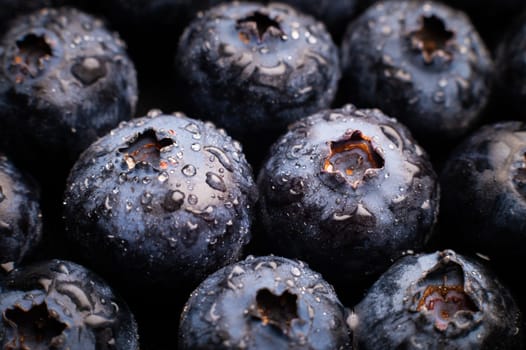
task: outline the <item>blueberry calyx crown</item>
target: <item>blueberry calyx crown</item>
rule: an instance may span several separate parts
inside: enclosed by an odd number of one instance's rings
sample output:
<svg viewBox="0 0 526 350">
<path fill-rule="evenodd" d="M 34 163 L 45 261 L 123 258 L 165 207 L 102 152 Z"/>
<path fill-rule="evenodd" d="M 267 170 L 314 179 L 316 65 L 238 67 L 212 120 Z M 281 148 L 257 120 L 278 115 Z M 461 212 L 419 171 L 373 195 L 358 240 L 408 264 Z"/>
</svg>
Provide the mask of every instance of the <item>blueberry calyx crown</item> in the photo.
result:
<svg viewBox="0 0 526 350">
<path fill-rule="evenodd" d="M 410 292 L 411 295 L 412 311 L 428 316 L 433 322 L 434 327 L 440 331 L 446 331 L 450 323 L 454 323 L 459 328 L 469 328 L 473 322 L 465 322 L 463 315 L 476 313 L 480 311 L 466 290 L 463 266 L 446 252 L 435 267 L 427 271 L 424 275 L 416 284 L 417 291 Z M 468 317 L 466 320 L 474 318 Z"/>
<path fill-rule="evenodd" d="M 438 329 L 443 331 L 447 329 L 450 318 L 454 317 L 455 313 L 459 311 L 469 311 L 474 312 L 478 311 L 469 297 L 464 291 L 463 285 L 453 285 L 447 284 L 447 279 L 444 275 L 444 281 L 442 285 L 429 285 L 425 290 L 423 295 L 418 304 L 417 311 L 430 311 L 434 312 L 435 322 L 435 327 Z"/>
<path fill-rule="evenodd" d="M 256 311 L 253 316 L 261 320 L 263 325 L 270 325 L 274 326 L 285 334 L 288 334 L 290 330 L 292 320 L 298 318 L 297 305 L 298 296 L 285 290 L 281 295 L 277 295 L 265 288 L 258 291 L 256 297 Z"/>
<path fill-rule="evenodd" d="M 525 198 L 526 198 L 526 151 L 523 155 L 523 160 L 521 166 L 514 170 L 513 177 L 512 181 L 517 191 Z"/>
<path fill-rule="evenodd" d="M 379 169 L 383 168 L 385 161 L 372 142 L 371 138 L 365 135 L 359 130 L 347 130 L 340 140 L 328 142 L 330 152 L 323 164 L 323 171 L 329 173 L 337 174 L 344 178 L 355 189 L 366 176 L 371 174 L 373 169 Z"/>
<path fill-rule="evenodd" d="M 162 160 L 161 161 L 160 152 L 164 147 L 171 146 L 174 142 L 171 138 L 163 138 L 159 140 L 153 130 L 147 130 L 143 133 L 138 135 L 136 139 L 130 142 L 128 147 L 119 149 L 119 152 L 124 154 L 123 158 L 128 167 L 129 170 L 133 169 L 138 164 L 148 164 L 155 169 L 167 169 L 168 163 Z"/>
<path fill-rule="evenodd" d="M 266 14 L 260 11 L 256 11 L 244 18 L 237 20 L 236 24 L 236 28 L 239 32 L 239 37 L 242 42 L 246 44 L 250 43 L 251 38 L 256 38 L 257 43 L 262 43 L 266 37 L 277 37 L 286 40 L 286 36 L 279 23 L 279 18 L 272 19 Z"/>
<path fill-rule="evenodd" d="M 53 348 L 60 345 L 60 334 L 67 328 L 67 324 L 59 321 L 58 316 L 48 309 L 47 304 L 43 302 L 32 307 L 26 311 L 21 305 L 14 305 L 13 308 L 5 310 L 3 317 L 4 323 L 8 324 L 12 329 L 16 329 L 11 340 L 7 342 L 6 349 L 35 349 L 44 348 L 43 345 Z"/>
<path fill-rule="evenodd" d="M 35 78 L 41 74 L 45 69 L 48 62 L 53 54 L 52 48 L 46 40 L 45 35 L 38 35 L 33 33 L 29 33 L 16 41 L 16 52 L 11 63 L 10 68 L 15 75 L 15 79 L 16 83 L 22 83 L 25 77 Z"/>
<path fill-rule="evenodd" d="M 448 62 L 452 60 L 453 54 L 449 47 L 451 42 L 455 35 L 455 32 L 447 30 L 443 20 L 435 15 L 430 16 L 421 16 L 421 27 L 417 30 L 410 32 L 410 39 L 412 48 L 421 52 L 425 63 L 430 65 L 435 57 L 439 57 Z"/>
</svg>

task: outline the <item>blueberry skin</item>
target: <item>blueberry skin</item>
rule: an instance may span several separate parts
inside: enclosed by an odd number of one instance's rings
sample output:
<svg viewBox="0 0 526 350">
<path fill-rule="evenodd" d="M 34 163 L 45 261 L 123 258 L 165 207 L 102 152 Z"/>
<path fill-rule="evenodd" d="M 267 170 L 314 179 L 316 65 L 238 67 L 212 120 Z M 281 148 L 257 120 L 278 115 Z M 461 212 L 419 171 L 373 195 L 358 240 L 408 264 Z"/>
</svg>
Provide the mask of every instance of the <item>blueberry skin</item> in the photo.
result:
<svg viewBox="0 0 526 350">
<path fill-rule="evenodd" d="M 88 261 L 102 271 L 108 271 L 113 279 L 134 287 L 182 288 L 181 284 L 192 289 L 202 279 L 219 267 L 235 261 L 242 255 L 244 246 L 249 242 L 253 208 L 257 197 L 257 190 L 249 164 L 245 160 L 240 144 L 210 123 L 192 119 L 182 114 L 166 115 L 153 109 L 148 116 L 125 122 L 90 146 L 79 158 L 70 173 L 64 197 L 64 213 L 67 235 L 74 245 L 81 248 L 82 253 Z"/>
<path fill-rule="evenodd" d="M 118 122 L 132 117 L 137 100 L 137 85 L 134 65 L 127 55 L 125 44 L 119 38 L 117 33 L 109 31 L 101 19 L 72 8 L 63 7 L 55 9 L 44 9 L 19 17 L 12 24 L 1 40 L 2 51 L 0 55 L 0 142 L 7 153 L 17 157 L 21 163 L 39 169 L 34 163 L 50 162 L 73 163 L 82 150 L 100 136 L 117 126 Z M 34 156 L 37 149 L 39 156 Z"/>
<path fill-rule="evenodd" d="M 357 110 L 352 104 L 340 109 L 326 110 L 308 117 L 290 126 L 288 132 L 275 142 L 258 177 L 258 185 L 260 192 L 259 213 L 267 240 L 271 242 L 276 253 L 305 260 L 333 284 L 339 281 L 361 283 L 378 275 L 389 267 L 393 260 L 408 250 L 421 251 L 432 235 L 437 220 L 440 194 L 437 176 L 425 151 L 418 146 L 405 126 L 377 110 Z M 369 148 L 367 154 L 360 153 L 360 148 L 352 149 L 353 144 L 360 141 Z M 354 161 L 364 163 L 351 170 Z M 340 150 L 345 147 L 350 148 L 348 152 Z M 375 164 L 371 164 L 372 158 L 377 158 Z"/>
<path fill-rule="evenodd" d="M 42 237 L 42 217 L 40 203 L 40 187 L 29 175 L 22 171 L 9 159 L 4 155 L 0 153 L 0 265 L 12 263 L 16 265 L 33 252 L 40 242 Z"/>
<path fill-rule="evenodd" d="M 503 271 L 514 275 L 513 279 L 518 278 L 509 268 L 515 264 L 522 264 L 523 257 L 526 252 L 526 158 L 526 124 L 518 121 L 506 121 L 484 125 L 462 142 L 449 157 L 440 176 L 440 182 L 443 189 L 440 220 L 449 239 L 449 245 L 454 246 L 459 250 L 486 255 L 495 264 L 501 265 Z"/>
<path fill-rule="evenodd" d="M 0 286 L 0 310 L 3 316 L 0 326 L 0 344 L 3 349 L 20 348 L 45 349 L 64 349 L 79 350 L 88 349 L 139 350 L 137 324 L 125 301 L 115 293 L 111 287 L 97 275 L 83 266 L 69 261 L 54 259 L 39 262 L 12 270 Z"/>
<path fill-rule="evenodd" d="M 521 320 L 522 315 L 510 291 L 504 286 L 490 269 L 479 261 L 456 253 L 450 249 L 433 253 L 406 256 L 400 259 L 384 273 L 370 289 L 361 302 L 355 306 L 353 314 L 349 318 L 353 332 L 353 345 L 358 349 L 522 349 L 523 332 Z"/>
<path fill-rule="evenodd" d="M 197 117 L 212 120 L 240 141 L 262 142 L 284 131 L 289 123 L 330 105 L 334 98 L 340 76 L 338 50 L 322 22 L 303 14 L 284 4 L 273 3 L 268 5 L 246 2 L 234 2 L 216 6 L 203 13 L 190 23 L 180 38 L 176 63 L 176 70 L 187 92 L 189 104 L 187 108 Z"/>
<path fill-rule="evenodd" d="M 447 142 L 456 141 L 479 124 L 489 99 L 493 76 L 493 62 L 488 50 L 467 16 L 463 13 L 438 2 L 406 1 L 380 1 L 369 8 L 349 25 L 341 45 L 342 67 L 344 78 L 340 89 L 347 92 L 344 99 L 361 107 L 379 108 L 406 125 L 421 144 L 429 150 L 434 149 L 443 150 Z"/>
<path fill-rule="evenodd" d="M 312 270 L 303 262 L 275 256 L 266 256 L 254 257 L 250 256 L 244 260 L 225 267 L 208 276 L 190 296 L 182 313 L 179 331 L 179 349 L 351 349 L 349 331 L 345 321 L 346 313 L 332 286 L 323 279 L 320 274 Z"/>
</svg>

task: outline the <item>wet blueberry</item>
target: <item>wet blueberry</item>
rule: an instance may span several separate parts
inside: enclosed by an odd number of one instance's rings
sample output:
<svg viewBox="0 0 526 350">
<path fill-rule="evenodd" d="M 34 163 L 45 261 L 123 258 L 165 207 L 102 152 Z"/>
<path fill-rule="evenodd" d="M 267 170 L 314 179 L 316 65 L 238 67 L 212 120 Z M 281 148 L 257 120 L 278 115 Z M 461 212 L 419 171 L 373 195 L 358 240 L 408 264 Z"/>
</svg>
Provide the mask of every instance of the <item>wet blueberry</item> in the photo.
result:
<svg viewBox="0 0 526 350">
<path fill-rule="evenodd" d="M 345 311 L 334 290 L 321 276 L 302 262 L 274 256 L 249 257 L 245 260 L 225 267 L 208 276 L 191 295 L 183 311 L 179 331 L 179 349 L 346 349 L 350 349 L 349 330 L 345 323 Z"/>
<path fill-rule="evenodd" d="M 24 258 L 32 253 L 41 241 L 42 231 L 42 218 L 40 204 L 40 189 L 38 184 L 27 174 L 18 169 L 13 162 L 4 155 L 0 154 L 0 263 L 7 271 L 15 265 L 21 262 Z"/>
<path fill-rule="evenodd" d="M 115 33 L 109 31 L 100 19 L 75 9 L 65 7 L 56 9 L 45 9 L 19 17 L 1 39 L 0 65 L 0 140 L 7 153 L 17 157 L 21 163 L 37 172 L 47 171 L 52 164 L 68 167 L 85 147 L 117 125 L 119 121 L 132 117 L 137 98 L 137 86 L 134 65 L 127 56 L 124 44 Z"/>
<path fill-rule="evenodd" d="M 350 104 L 343 108 L 323 111 L 291 125 L 288 132 L 275 143 L 258 177 L 260 193 L 260 216 L 267 239 L 276 253 L 305 260 L 331 282 L 363 282 L 381 273 L 398 257 L 408 250 L 421 251 L 432 234 L 438 216 L 439 187 L 437 177 L 427 155 L 415 142 L 406 127 L 378 110 L 357 110 Z"/>
<path fill-rule="evenodd" d="M 485 125 L 469 136 L 449 157 L 441 174 L 440 181 L 443 191 L 440 220 L 448 239 L 448 244 L 456 249 L 473 253 L 480 253 L 488 258 L 495 264 L 500 266 L 502 272 L 517 280 L 517 276 L 510 267 L 522 263 L 526 247 L 526 124 L 518 121 L 507 121 Z M 520 281 L 526 281 L 521 276 Z"/>
<path fill-rule="evenodd" d="M 76 349 L 135 350 L 139 349 L 137 324 L 125 301 L 117 295 L 107 283 L 91 271 L 82 266 L 72 262 L 55 259 L 36 263 L 16 269 L 10 272 L 0 287 L 0 311 L 2 315 L 0 322 L 0 344 L 3 349 Z"/>
<path fill-rule="evenodd" d="M 514 349 L 522 349 L 523 331 L 521 321 L 522 316 L 513 296 L 489 268 L 477 260 L 458 254 L 450 249 L 434 253 L 404 256 L 385 272 L 369 290 L 361 302 L 356 306 L 348 321 L 353 331 L 353 343 L 356 349 Z"/>
<path fill-rule="evenodd" d="M 379 108 L 409 127 L 416 139 L 430 151 L 442 151 L 481 122 L 482 114 L 488 103 L 493 75 L 493 65 L 491 57 L 484 43 L 466 15 L 438 2 L 401 0 L 397 1 L 381 1 L 370 7 L 349 26 L 342 43 L 342 66 L 345 78 L 340 90 L 344 92 L 344 99 L 361 107 Z"/>
<path fill-rule="evenodd" d="M 338 50 L 322 22 L 301 13 L 286 5 L 275 3 L 267 5 L 243 2 L 234 2 L 213 7 L 196 18 L 187 28 L 181 38 L 176 59 L 176 68 L 188 94 L 189 110 L 197 117 L 214 121 L 246 145 L 255 143 L 260 150 L 270 143 L 274 136 L 284 131 L 289 123 L 330 105 L 335 95 L 340 74 Z"/>
<path fill-rule="evenodd" d="M 192 119 L 182 114 L 166 115 L 153 109 L 148 116 L 125 122 L 90 146 L 81 156 L 70 173 L 65 194 L 64 209 L 67 234 L 73 245 L 79 247 L 89 266 L 97 266 L 98 271 L 106 271 L 112 278 L 136 289 L 143 287 L 175 288 L 192 287 L 214 270 L 240 258 L 244 247 L 249 242 L 253 208 L 258 194 L 250 166 L 246 161 L 239 143 L 233 140 L 221 129 L 217 129 L 213 124 Z"/>
</svg>

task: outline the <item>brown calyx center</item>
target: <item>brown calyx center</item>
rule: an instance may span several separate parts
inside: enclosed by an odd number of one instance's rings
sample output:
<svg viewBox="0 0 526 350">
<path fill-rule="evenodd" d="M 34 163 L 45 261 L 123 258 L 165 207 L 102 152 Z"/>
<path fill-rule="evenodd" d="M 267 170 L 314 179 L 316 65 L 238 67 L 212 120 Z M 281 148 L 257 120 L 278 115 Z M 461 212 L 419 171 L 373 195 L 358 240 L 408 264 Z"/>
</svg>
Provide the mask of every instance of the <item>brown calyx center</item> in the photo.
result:
<svg viewBox="0 0 526 350">
<path fill-rule="evenodd" d="M 257 292 L 256 298 L 257 316 L 261 321 L 263 325 L 272 325 L 281 330 L 284 334 L 288 334 L 290 329 L 291 323 L 293 319 L 298 318 L 297 307 L 297 295 L 291 293 L 287 291 L 283 292 L 281 295 L 277 295 L 266 289 L 262 289 Z"/>
<path fill-rule="evenodd" d="M 466 294 L 462 285 L 446 285 L 446 280 L 444 277 L 444 283 L 441 285 L 429 285 L 425 290 L 421 298 L 418 303 L 417 311 L 429 311 L 433 313 L 436 328 L 440 330 L 444 330 L 447 328 L 448 324 L 458 311 L 466 311 L 474 312 L 479 311 L 472 301 L 470 297 Z"/>
<path fill-rule="evenodd" d="M 147 130 L 138 136 L 136 140 L 127 147 L 119 149 L 120 152 L 124 154 L 124 160 L 128 166 L 129 169 L 133 169 L 138 163 L 143 163 L 148 164 L 155 168 L 165 169 L 168 165 L 166 161 L 161 160 L 160 153 L 161 149 L 171 145 L 174 143 L 172 139 L 168 138 L 164 138 L 159 140 L 153 130 Z"/>
<path fill-rule="evenodd" d="M 452 52 L 448 48 L 450 41 L 454 38 L 455 33 L 446 29 L 444 21 L 440 18 L 434 15 L 430 16 L 423 16 L 421 19 L 421 28 L 410 33 L 410 37 L 413 48 L 421 51 L 424 61 L 428 64 L 432 62 L 434 57 L 439 56 L 443 57 L 444 59 L 448 61 L 452 59 Z"/>
<path fill-rule="evenodd" d="M 382 156 L 375 148 L 370 138 L 365 135 L 359 130 L 347 131 L 341 140 L 335 141 L 329 141 L 330 152 L 323 165 L 323 171 L 330 173 L 339 173 L 355 188 L 361 180 L 362 181 L 366 172 L 371 169 L 379 169 L 383 167 L 385 162 Z"/>
<path fill-rule="evenodd" d="M 45 69 L 45 66 L 52 56 L 52 51 L 51 47 L 46 41 L 44 36 L 40 36 L 35 34 L 28 34 L 16 42 L 17 50 L 18 50 L 13 59 L 12 66 L 16 68 L 18 74 L 16 78 L 17 82 L 22 82 L 24 76 L 28 76 L 34 78 Z"/>
<path fill-rule="evenodd" d="M 59 335 L 66 329 L 67 325 L 61 322 L 55 317 L 52 314 L 45 303 L 41 303 L 32 307 L 27 311 L 16 306 L 12 309 L 7 309 L 4 313 L 3 318 L 4 322 L 13 330 L 13 338 L 7 341 L 5 347 L 6 350 L 22 349 L 45 350 L 54 348 L 60 344 Z"/>
<path fill-rule="evenodd" d="M 251 38 L 255 38 L 258 43 L 262 43 L 267 36 L 272 37 L 283 37 L 284 33 L 279 23 L 279 19 L 273 19 L 258 10 L 250 15 L 237 21 L 236 26 L 240 40 L 245 44 L 250 44 Z"/>
</svg>

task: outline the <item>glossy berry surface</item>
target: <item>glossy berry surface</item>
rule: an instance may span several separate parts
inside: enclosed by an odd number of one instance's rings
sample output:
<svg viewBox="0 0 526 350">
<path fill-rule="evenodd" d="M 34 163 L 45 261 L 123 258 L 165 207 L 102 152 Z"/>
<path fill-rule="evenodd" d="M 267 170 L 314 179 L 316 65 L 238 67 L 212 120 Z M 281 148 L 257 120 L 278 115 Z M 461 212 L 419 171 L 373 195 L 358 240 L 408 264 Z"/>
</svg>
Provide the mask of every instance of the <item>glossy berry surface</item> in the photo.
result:
<svg viewBox="0 0 526 350">
<path fill-rule="evenodd" d="M 526 251 L 526 124 L 518 121 L 505 121 L 486 125 L 480 128 L 455 149 L 447 161 L 441 174 L 440 180 L 443 190 L 440 219 L 451 244 L 472 253 L 482 253 L 511 274 L 510 266 L 521 262 Z"/>
<path fill-rule="evenodd" d="M 273 135 L 281 133 L 289 123 L 330 105 L 334 97 L 340 75 L 338 51 L 324 25 L 312 17 L 303 14 L 286 5 L 274 3 L 267 5 L 243 2 L 235 2 L 216 6 L 201 14 L 187 28 L 180 39 L 175 68 L 188 93 L 189 109 L 197 118 L 213 120 L 239 140 L 266 144 Z"/>
<path fill-rule="evenodd" d="M 345 93 L 344 99 L 361 107 L 378 108 L 408 126 L 417 140 L 429 150 L 432 146 L 441 150 L 450 142 L 463 136 L 480 122 L 491 92 L 491 82 L 493 78 L 493 66 L 492 59 L 484 43 L 466 15 L 438 2 L 402 1 L 381 1 L 370 7 L 349 26 L 342 42 L 342 68 L 344 72 L 344 82 L 341 88 Z"/>
<path fill-rule="evenodd" d="M 137 85 L 134 65 L 127 56 L 125 46 L 116 33 L 110 32 L 99 18 L 75 9 L 62 7 L 57 9 L 44 9 L 20 17 L 11 24 L 1 41 L 2 50 L 0 54 L 0 142 L 5 151 L 14 155 L 28 166 L 54 161 L 58 163 L 58 158 L 68 164 L 73 163 L 81 151 L 97 138 L 116 126 L 119 121 L 131 118 L 137 101 Z"/>
<path fill-rule="evenodd" d="M 40 187 L 28 174 L 23 172 L 9 159 L 4 155 L 0 154 L 0 265 L 7 264 L 18 264 L 27 256 L 33 252 L 40 242 L 42 235 L 42 218 L 40 202 Z"/>
<path fill-rule="evenodd" d="M 0 311 L 3 317 L 0 323 L 0 344 L 3 349 L 76 349 L 135 350 L 139 349 L 137 324 L 126 303 L 117 295 L 107 283 L 91 271 L 80 265 L 69 261 L 54 259 L 25 266 L 11 271 L 4 281 L 0 281 Z"/>
<path fill-rule="evenodd" d="M 355 306 L 353 315 L 349 318 L 354 335 L 353 342 L 358 349 L 522 349 L 522 331 L 521 313 L 511 293 L 488 268 L 479 261 L 456 253 L 450 249 L 433 253 L 404 256 L 387 270 L 370 289 L 361 302 Z"/>
<path fill-rule="evenodd" d="M 378 110 L 358 110 L 350 104 L 341 109 L 326 110 L 299 121 L 290 127 L 288 132 L 276 141 L 258 177 L 258 184 L 260 191 L 260 216 L 268 241 L 273 243 L 272 249 L 283 255 L 303 259 L 320 272 L 330 281 L 358 281 L 381 273 L 398 257 L 408 250 L 421 251 L 431 235 L 437 219 L 439 194 L 438 179 L 426 154 L 413 139 L 406 127 Z"/>
<path fill-rule="evenodd" d="M 321 276 L 302 262 L 274 256 L 262 256 L 257 258 L 252 257 L 225 267 L 207 277 L 191 295 L 182 314 L 179 332 L 179 349 L 350 349 L 349 330 L 345 323 L 345 311 L 334 290 Z"/>
<path fill-rule="evenodd" d="M 244 246 L 249 242 L 253 207 L 257 197 L 257 189 L 249 166 L 238 143 L 212 124 L 192 119 L 182 114 L 168 115 L 152 110 L 148 116 L 125 122 L 90 146 L 81 156 L 70 173 L 65 193 L 64 208 L 67 235 L 73 244 L 81 249 L 82 253 L 89 262 L 110 273 L 114 278 L 136 288 L 143 286 L 180 287 L 181 281 L 191 286 L 219 267 L 235 261 L 241 256 Z"/>
</svg>

